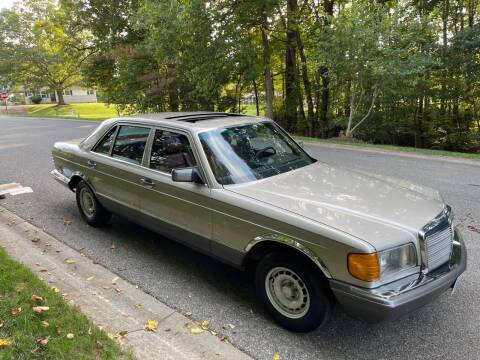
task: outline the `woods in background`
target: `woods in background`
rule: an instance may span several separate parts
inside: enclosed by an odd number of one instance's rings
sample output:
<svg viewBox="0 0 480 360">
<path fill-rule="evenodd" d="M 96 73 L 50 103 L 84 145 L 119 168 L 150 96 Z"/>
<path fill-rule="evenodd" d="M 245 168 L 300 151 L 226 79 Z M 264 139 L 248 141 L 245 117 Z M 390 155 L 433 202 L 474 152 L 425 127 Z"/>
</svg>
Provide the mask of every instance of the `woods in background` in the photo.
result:
<svg viewBox="0 0 480 360">
<path fill-rule="evenodd" d="M 0 14 L 0 30 L 6 34 L 0 42 L 0 77 L 17 84 L 47 83 L 53 88 L 63 88 L 68 81 L 79 80 L 99 90 L 105 102 L 116 104 L 125 112 L 196 110 L 242 111 L 242 97 L 247 93 L 254 94 L 257 111 L 276 120 L 290 132 L 317 137 L 350 136 L 370 142 L 465 151 L 480 151 L 480 29 L 478 0 L 399 0 L 395 1 L 291 0 L 63 0 L 59 3 L 30 0 Z M 49 80 L 43 77 L 42 69 L 51 76 Z M 28 69 L 38 69 L 32 77 Z"/>
</svg>

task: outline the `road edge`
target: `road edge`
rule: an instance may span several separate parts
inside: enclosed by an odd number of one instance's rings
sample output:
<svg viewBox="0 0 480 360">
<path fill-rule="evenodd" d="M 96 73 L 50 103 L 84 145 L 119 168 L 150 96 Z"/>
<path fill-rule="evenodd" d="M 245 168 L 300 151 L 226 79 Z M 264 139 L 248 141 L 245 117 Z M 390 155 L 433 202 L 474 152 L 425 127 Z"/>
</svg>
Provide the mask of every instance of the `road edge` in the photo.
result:
<svg viewBox="0 0 480 360">
<path fill-rule="evenodd" d="M 389 155 L 403 157 L 447 162 L 461 164 L 476 166 L 480 166 L 480 161 L 446 156 L 436 155 L 428 155 L 424 154 L 410 153 L 399 151 L 367 148 L 359 146 L 344 144 L 337 144 L 322 142 L 308 141 L 300 140 L 307 146 L 320 147 L 327 148 L 361 152 L 385 155 Z"/>
<path fill-rule="evenodd" d="M 213 359 L 230 359 L 247 360 L 251 358 L 207 329 L 200 334 L 193 334 L 190 329 L 202 327 L 188 318 L 141 290 L 136 286 L 125 281 L 108 270 L 5 208 L 0 206 L 0 245 L 12 259 L 21 262 L 46 282 L 48 286 L 58 288 L 68 303 L 76 307 L 111 336 L 122 334 L 123 346 L 130 350 L 139 359 Z M 148 319 L 158 320 L 158 329 L 154 332 L 144 330 L 144 325 Z"/>
</svg>

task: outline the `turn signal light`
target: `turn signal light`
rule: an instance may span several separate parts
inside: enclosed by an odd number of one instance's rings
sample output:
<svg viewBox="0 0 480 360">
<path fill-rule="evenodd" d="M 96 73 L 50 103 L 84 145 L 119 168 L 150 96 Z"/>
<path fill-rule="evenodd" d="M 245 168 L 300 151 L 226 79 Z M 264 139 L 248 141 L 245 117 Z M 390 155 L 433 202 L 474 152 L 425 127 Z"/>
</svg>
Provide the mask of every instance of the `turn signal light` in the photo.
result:
<svg viewBox="0 0 480 360">
<path fill-rule="evenodd" d="M 348 269 L 351 275 L 361 280 L 371 282 L 380 280 L 381 273 L 380 268 L 380 264 L 379 257 L 377 253 L 365 254 L 348 254 Z"/>
</svg>

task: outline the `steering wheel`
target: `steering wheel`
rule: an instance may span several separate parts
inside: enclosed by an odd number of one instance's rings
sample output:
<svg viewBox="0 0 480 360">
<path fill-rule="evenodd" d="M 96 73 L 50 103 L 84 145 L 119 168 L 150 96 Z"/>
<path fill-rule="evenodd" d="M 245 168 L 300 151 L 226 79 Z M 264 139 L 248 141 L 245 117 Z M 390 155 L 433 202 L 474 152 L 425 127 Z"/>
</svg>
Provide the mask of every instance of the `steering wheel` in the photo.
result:
<svg viewBox="0 0 480 360">
<path fill-rule="evenodd" d="M 257 158 L 260 158 L 266 156 L 271 156 L 276 154 L 276 150 L 275 148 L 271 146 L 268 146 L 264 148 L 257 151 L 255 155 L 256 155 Z M 266 155 L 263 155 L 264 154 Z"/>
</svg>

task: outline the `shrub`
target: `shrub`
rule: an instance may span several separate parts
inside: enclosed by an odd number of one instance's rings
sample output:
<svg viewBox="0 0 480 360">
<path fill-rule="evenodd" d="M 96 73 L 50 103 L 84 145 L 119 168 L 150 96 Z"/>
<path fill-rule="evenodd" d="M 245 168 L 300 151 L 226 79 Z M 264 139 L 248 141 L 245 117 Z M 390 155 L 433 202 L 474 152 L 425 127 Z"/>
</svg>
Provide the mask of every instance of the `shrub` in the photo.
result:
<svg viewBox="0 0 480 360">
<path fill-rule="evenodd" d="M 33 104 L 40 104 L 42 102 L 42 98 L 40 96 L 34 95 L 36 96 L 32 96 L 30 99 Z"/>
</svg>

